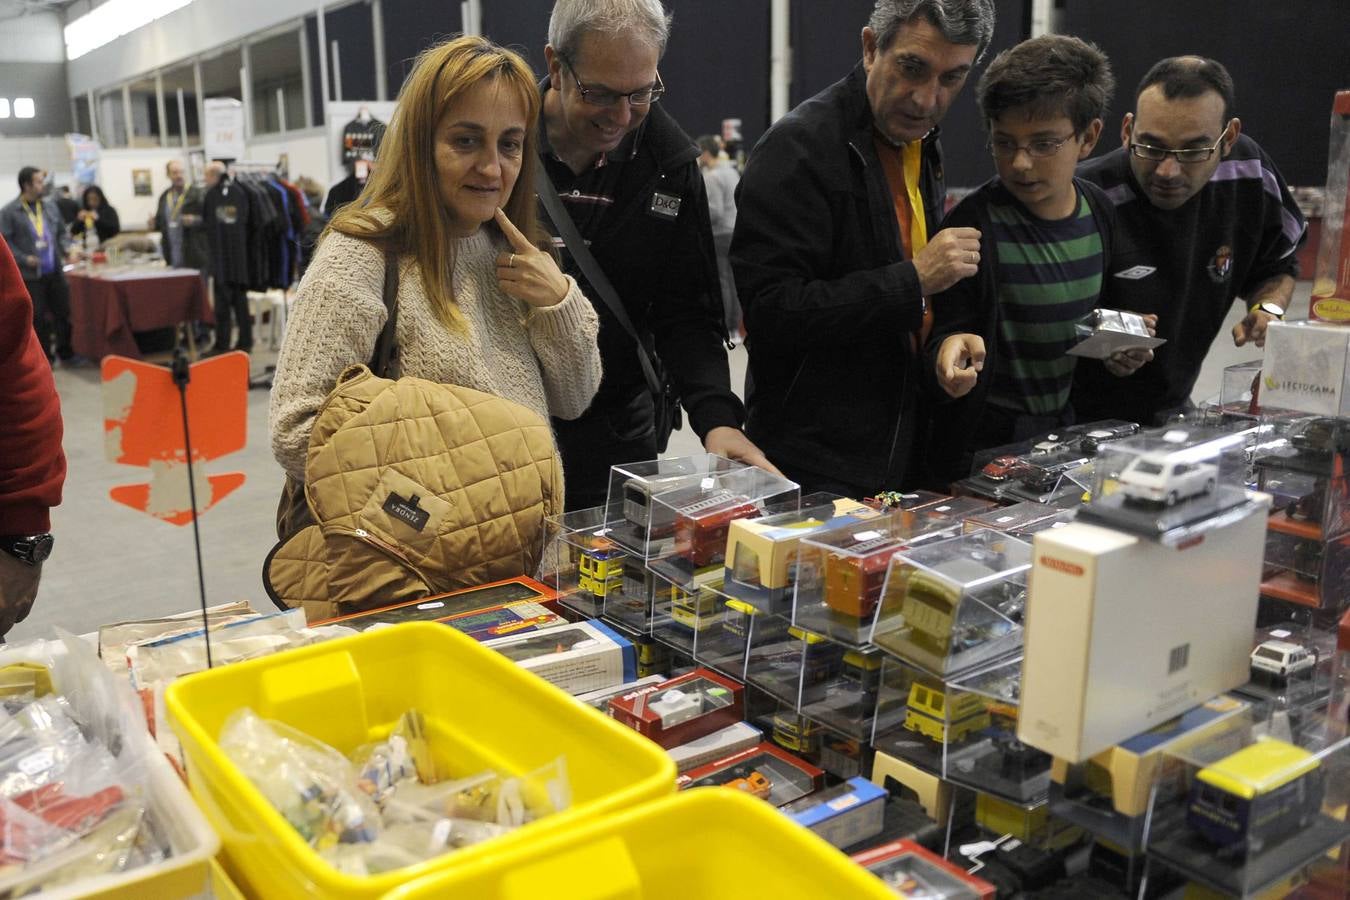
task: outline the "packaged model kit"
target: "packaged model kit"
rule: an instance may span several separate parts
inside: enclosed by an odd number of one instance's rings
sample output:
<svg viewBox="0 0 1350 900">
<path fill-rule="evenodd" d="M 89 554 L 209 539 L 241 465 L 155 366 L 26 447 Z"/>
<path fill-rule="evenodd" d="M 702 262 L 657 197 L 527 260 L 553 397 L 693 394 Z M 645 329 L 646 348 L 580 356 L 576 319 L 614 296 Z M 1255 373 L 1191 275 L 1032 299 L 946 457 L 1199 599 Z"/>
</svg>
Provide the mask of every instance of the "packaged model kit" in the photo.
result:
<svg viewBox="0 0 1350 900">
<path fill-rule="evenodd" d="M 609 703 L 609 714 L 618 721 L 632 728 L 668 750 L 741 721 L 744 717 L 744 687 L 739 683 L 706 669 L 698 669 L 656 685 L 650 685 L 612 698 Z"/>
<path fill-rule="evenodd" d="M 495 650 L 525 668 L 572 694 L 590 692 L 636 679 L 636 659 L 632 643 L 602 623 L 594 620 L 558 626 L 529 634 L 499 638 L 483 642 L 485 646 Z"/>
</svg>

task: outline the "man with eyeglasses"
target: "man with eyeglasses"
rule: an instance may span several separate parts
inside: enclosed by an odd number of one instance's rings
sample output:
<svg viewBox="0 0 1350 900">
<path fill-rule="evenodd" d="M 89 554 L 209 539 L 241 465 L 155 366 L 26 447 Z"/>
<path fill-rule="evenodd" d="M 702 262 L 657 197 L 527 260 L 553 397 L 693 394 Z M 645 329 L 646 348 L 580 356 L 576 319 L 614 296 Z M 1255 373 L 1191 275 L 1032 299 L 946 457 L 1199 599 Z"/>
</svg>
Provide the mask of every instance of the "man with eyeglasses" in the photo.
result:
<svg viewBox="0 0 1350 900">
<path fill-rule="evenodd" d="M 1080 418 L 1118 418 L 1155 425 L 1190 407 L 1190 397 L 1204 359 L 1236 298 L 1243 299 L 1249 312 L 1232 330 L 1234 344 L 1263 346 L 1268 323 L 1285 315 L 1299 270 L 1295 254 L 1305 237 L 1305 222 L 1276 166 L 1257 143 L 1242 133 L 1240 120 L 1233 116 L 1234 92 L 1231 76 L 1219 62 L 1193 55 L 1160 60 L 1142 79 L 1136 91 L 1134 112 L 1124 115 L 1121 148 L 1082 164 L 1079 175 L 1104 187 L 1116 207 L 1119 231 L 1103 299 L 1104 306 L 1157 315 L 1157 334 L 1168 342 L 1155 350 L 1156 359 L 1123 385 L 1088 366 L 1077 369 L 1072 402 Z"/>
<path fill-rule="evenodd" d="M 666 368 L 673 389 L 707 451 L 773 470 L 767 459 L 740 429 L 745 408 L 732 391 L 722 323 L 723 309 L 704 183 L 698 167 L 698 148 L 658 102 L 665 89 L 657 68 L 668 38 L 670 21 L 659 0 L 557 0 L 550 19 L 541 118 L 541 198 L 553 185 L 573 229 L 545 214 L 568 273 L 576 278 L 600 316 L 599 344 L 604 368 L 603 380 L 590 409 L 576 421 L 553 420 L 564 465 L 569 510 L 605 503 L 611 465 L 652 459 L 665 449 L 668 433 L 657 423 L 657 395 Z M 577 255 L 588 250 L 599 278 L 587 277 L 588 262 Z"/>
<path fill-rule="evenodd" d="M 804 490 L 856 496 L 909 486 L 916 481 L 915 445 L 925 429 L 920 404 L 919 339 L 930 296 L 978 272 L 980 233 L 968 227 L 935 234 L 946 202 L 938 125 L 992 38 L 995 20 L 993 0 L 878 0 L 861 35 L 862 59 L 845 78 L 815 95 L 774 124 L 753 149 L 743 176 L 731 255 L 750 350 L 749 433 Z"/>
</svg>

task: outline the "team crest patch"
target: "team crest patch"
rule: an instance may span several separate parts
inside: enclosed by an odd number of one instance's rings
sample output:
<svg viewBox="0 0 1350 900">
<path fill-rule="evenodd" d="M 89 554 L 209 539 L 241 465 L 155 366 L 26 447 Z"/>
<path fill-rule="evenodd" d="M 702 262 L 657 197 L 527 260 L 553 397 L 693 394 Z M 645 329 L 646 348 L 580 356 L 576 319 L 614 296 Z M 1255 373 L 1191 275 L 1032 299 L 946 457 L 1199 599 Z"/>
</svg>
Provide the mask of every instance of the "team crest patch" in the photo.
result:
<svg viewBox="0 0 1350 900">
<path fill-rule="evenodd" d="M 1232 249 L 1227 245 L 1221 245 L 1216 251 L 1207 268 L 1210 278 L 1217 283 L 1222 283 L 1228 280 L 1231 275 L 1232 263 Z"/>
</svg>

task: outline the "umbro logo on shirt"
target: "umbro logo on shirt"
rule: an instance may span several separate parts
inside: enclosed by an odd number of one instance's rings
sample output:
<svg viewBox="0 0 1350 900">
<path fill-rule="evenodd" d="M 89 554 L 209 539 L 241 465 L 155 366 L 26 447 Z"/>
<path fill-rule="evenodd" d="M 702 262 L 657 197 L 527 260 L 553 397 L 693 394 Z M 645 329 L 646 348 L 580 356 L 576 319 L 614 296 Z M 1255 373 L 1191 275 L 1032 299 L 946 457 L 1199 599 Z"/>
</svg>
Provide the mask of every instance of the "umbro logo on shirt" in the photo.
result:
<svg viewBox="0 0 1350 900">
<path fill-rule="evenodd" d="M 1156 271 L 1156 267 L 1142 265 L 1138 265 L 1127 269 L 1114 273 L 1114 277 L 1130 280 L 1139 280 L 1144 278 Z"/>
</svg>

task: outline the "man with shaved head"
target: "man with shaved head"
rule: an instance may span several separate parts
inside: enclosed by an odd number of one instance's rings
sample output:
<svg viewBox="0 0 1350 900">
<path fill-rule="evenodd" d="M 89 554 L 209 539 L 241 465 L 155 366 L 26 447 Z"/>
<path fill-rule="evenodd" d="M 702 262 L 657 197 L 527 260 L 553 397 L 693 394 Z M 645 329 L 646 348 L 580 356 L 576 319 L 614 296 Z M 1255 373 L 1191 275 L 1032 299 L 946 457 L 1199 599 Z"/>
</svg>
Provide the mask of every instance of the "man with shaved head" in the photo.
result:
<svg viewBox="0 0 1350 900">
<path fill-rule="evenodd" d="M 1134 110 L 1124 116 L 1120 149 L 1082 164 L 1079 174 L 1105 188 L 1115 206 L 1118 224 L 1114 253 L 1103 291 L 1104 306 L 1158 315 L 1157 334 L 1168 342 L 1155 350 L 1155 360 L 1134 374 L 1127 386 L 1109 376 L 1108 367 L 1077 367 L 1072 403 L 1080 422 L 1112 417 L 1154 425 L 1187 408 L 1201 365 L 1235 299 L 1241 298 L 1249 312 L 1232 330 L 1235 345 L 1264 345 L 1267 323 L 1285 315 L 1299 270 L 1295 254 L 1305 237 L 1305 222 L 1276 166 L 1256 142 L 1243 133 L 1235 113 L 1233 79 L 1220 63 L 1196 55 L 1164 59 L 1151 68 L 1136 89 Z"/>
</svg>

